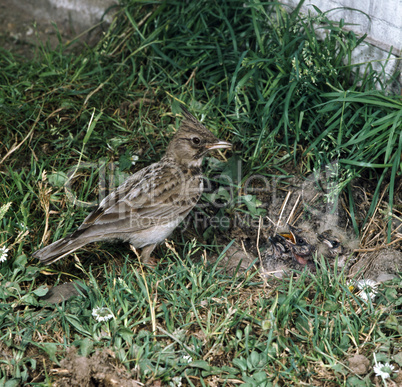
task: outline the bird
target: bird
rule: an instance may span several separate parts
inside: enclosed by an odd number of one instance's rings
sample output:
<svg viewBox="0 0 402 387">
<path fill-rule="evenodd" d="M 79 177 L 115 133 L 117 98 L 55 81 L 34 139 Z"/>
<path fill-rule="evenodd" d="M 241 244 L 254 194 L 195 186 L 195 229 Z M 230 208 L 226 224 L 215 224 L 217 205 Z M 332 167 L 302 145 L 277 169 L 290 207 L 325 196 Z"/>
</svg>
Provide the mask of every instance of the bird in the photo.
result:
<svg viewBox="0 0 402 387">
<path fill-rule="evenodd" d="M 297 264 L 292 255 L 291 250 L 287 246 L 283 238 L 279 238 L 277 234 L 268 238 L 271 243 L 271 248 L 262 253 L 261 258 L 261 274 L 265 276 L 272 275 L 278 278 L 282 278 L 284 273 L 285 272 L 292 269 L 297 269 L 301 266 Z"/>
<path fill-rule="evenodd" d="M 129 242 L 131 248 L 142 249 L 140 259 L 145 264 L 149 264 L 151 260 L 151 254 L 155 246 L 167 238 L 189 213 L 197 203 L 203 191 L 203 177 L 201 166 L 204 156 L 209 152 L 215 149 L 231 148 L 233 144 L 220 140 L 200 122 L 181 104 L 181 110 L 184 118 L 168 145 L 165 153 L 159 162 L 154 163 L 136 172 L 101 201 L 98 207 L 87 216 L 79 228 L 71 234 L 35 252 L 32 257 L 38 258 L 42 264 L 51 264 L 92 242 L 113 241 Z"/>
<path fill-rule="evenodd" d="M 309 243 L 306 239 L 301 236 L 302 230 L 296 228 L 288 224 L 289 233 L 280 233 L 276 236 L 283 239 L 285 245 L 291 250 L 292 256 L 299 265 L 305 265 L 309 263 L 313 258 L 313 254 L 316 249 L 314 245 Z"/>
<path fill-rule="evenodd" d="M 317 236 L 317 238 L 320 243 L 318 250 L 318 254 L 323 256 L 332 260 L 332 263 L 337 257 L 337 267 L 344 267 L 346 264 L 348 258 L 350 258 L 353 252 L 353 248 L 351 246 L 345 245 L 345 240 L 342 244 L 341 238 L 332 230 L 326 230 Z"/>
<path fill-rule="evenodd" d="M 262 266 L 262 271 L 273 273 L 277 277 L 282 277 L 284 271 L 291 270 L 302 270 L 307 266 L 310 270 L 315 271 L 315 265 L 313 259 L 313 254 L 316 249 L 314 245 L 309 243 L 306 239 L 301 236 L 301 230 L 298 229 L 288 224 L 289 232 L 281 233 L 277 233 L 273 236 L 269 237 L 272 246 L 271 251 L 269 249 L 263 253 L 261 258 Z"/>
</svg>

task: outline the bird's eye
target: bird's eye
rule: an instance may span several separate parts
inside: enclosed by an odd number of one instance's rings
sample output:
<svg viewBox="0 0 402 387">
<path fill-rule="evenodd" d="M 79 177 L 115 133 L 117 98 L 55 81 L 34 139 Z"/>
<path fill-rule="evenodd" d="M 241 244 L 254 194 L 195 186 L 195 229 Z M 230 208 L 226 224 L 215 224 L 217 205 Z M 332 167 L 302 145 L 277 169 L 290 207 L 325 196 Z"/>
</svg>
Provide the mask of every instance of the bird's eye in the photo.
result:
<svg viewBox="0 0 402 387">
<path fill-rule="evenodd" d="M 202 142 L 201 141 L 200 138 L 196 137 L 193 137 L 192 140 L 193 144 L 198 145 Z"/>
<path fill-rule="evenodd" d="M 304 239 L 302 238 L 298 238 L 297 241 L 298 244 L 301 245 L 305 244 L 306 243 Z"/>
<path fill-rule="evenodd" d="M 331 241 L 332 247 L 332 248 L 336 248 L 340 246 L 340 242 L 336 241 L 337 240 L 333 240 Z"/>
</svg>

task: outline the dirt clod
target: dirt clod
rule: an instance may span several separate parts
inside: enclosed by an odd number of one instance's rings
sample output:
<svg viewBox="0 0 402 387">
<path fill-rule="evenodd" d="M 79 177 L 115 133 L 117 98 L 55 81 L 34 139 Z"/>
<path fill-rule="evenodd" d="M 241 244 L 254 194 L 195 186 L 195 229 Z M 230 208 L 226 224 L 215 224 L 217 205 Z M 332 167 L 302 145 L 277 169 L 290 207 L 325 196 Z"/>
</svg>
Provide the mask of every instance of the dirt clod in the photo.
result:
<svg viewBox="0 0 402 387">
<path fill-rule="evenodd" d="M 362 278 L 371 279 L 377 282 L 381 282 L 396 277 L 397 273 L 402 270 L 402 252 L 398 250 L 389 248 L 365 254 L 351 269 L 351 275 L 359 274 Z"/>
<path fill-rule="evenodd" d="M 355 374 L 360 375 L 365 375 L 368 373 L 370 365 L 370 361 L 363 355 L 359 354 L 355 354 L 354 356 L 349 358 L 348 360 L 349 364 L 349 367 Z"/>
<path fill-rule="evenodd" d="M 87 358 L 86 357 L 77 355 L 75 348 L 67 349 L 67 355 L 60 363 L 61 369 L 54 369 L 52 374 L 59 377 L 53 385 L 58 387 L 77 386 L 88 387 L 99 386 L 110 387 L 114 386 L 131 387 L 138 387 L 143 384 L 133 379 L 126 369 L 121 365 L 117 361 L 109 350 L 97 351 L 91 356 Z"/>
</svg>

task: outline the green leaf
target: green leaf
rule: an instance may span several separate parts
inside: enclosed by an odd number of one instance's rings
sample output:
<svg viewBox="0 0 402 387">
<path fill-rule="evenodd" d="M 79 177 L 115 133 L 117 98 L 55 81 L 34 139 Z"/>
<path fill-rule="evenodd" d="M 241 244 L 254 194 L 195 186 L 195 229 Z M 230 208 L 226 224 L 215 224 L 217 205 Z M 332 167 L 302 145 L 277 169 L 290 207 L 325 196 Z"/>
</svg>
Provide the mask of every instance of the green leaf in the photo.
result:
<svg viewBox="0 0 402 387">
<path fill-rule="evenodd" d="M 247 370 L 247 363 L 245 359 L 243 358 L 234 358 L 232 362 L 234 366 L 236 366 L 242 372 L 248 371 Z"/>
<path fill-rule="evenodd" d="M 21 379 L 19 378 L 14 378 L 10 379 L 2 386 L 7 387 L 16 387 L 21 386 Z"/>
<path fill-rule="evenodd" d="M 39 304 L 39 302 L 37 298 L 33 293 L 28 293 L 19 299 L 17 303 L 16 301 L 13 305 L 13 307 L 17 307 L 16 306 L 21 304 L 23 305 L 27 305 L 38 306 Z"/>
<path fill-rule="evenodd" d="M 385 326 L 389 329 L 397 331 L 399 333 L 401 333 L 402 331 L 402 325 L 399 324 L 398 319 L 395 315 L 392 314 L 388 316 L 385 321 Z"/>
<path fill-rule="evenodd" d="M 74 341 L 74 343 L 73 344 L 79 348 L 79 353 L 80 351 L 81 356 L 88 357 L 92 351 L 93 349 L 94 344 L 92 340 L 88 338 L 84 338 L 84 339 Z"/>
<path fill-rule="evenodd" d="M 76 329 L 81 333 L 87 335 L 87 336 L 91 336 L 91 333 L 83 327 L 82 323 L 81 322 L 78 318 L 77 316 L 73 315 L 69 314 L 71 315 L 65 315 L 66 320 Z"/>
<path fill-rule="evenodd" d="M 241 197 L 242 202 L 245 204 L 247 208 L 251 215 L 255 216 L 259 216 L 265 214 L 266 210 L 258 207 L 262 205 L 261 201 L 257 199 L 255 195 L 248 194 Z"/>
<path fill-rule="evenodd" d="M 324 303 L 323 310 L 328 311 L 334 312 L 340 308 L 340 306 L 337 302 L 329 301 L 331 300 L 326 300 Z"/>
<path fill-rule="evenodd" d="M 209 365 L 206 361 L 200 360 L 195 360 L 188 365 L 195 368 L 200 368 L 207 371 L 211 371 L 212 370 L 212 366 Z"/>
<path fill-rule="evenodd" d="M 371 385 L 370 381 L 366 381 L 364 378 L 363 380 L 356 376 L 352 376 L 346 380 L 346 386 L 349 387 L 364 387 L 369 386 Z"/>
<path fill-rule="evenodd" d="M 48 356 L 51 361 L 56 363 L 59 364 L 59 362 L 57 358 L 56 359 L 57 348 L 57 344 L 53 343 L 41 343 L 36 345 L 45 352 Z"/>
<path fill-rule="evenodd" d="M 393 360 L 401 367 L 402 367 L 402 351 L 400 352 L 397 353 L 397 354 L 393 356 Z"/>
<path fill-rule="evenodd" d="M 63 187 L 68 180 L 68 178 L 67 174 L 61 171 L 58 171 L 48 176 L 48 180 L 51 185 L 59 188 Z"/>
<path fill-rule="evenodd" d="M 24 254 L 22 254 L 15 258 L 13 262 L 13 266 L 16 267 L 20 266 L 25 267 L 27 263 L 27 256 Z"/>
<path fill-rule="evenodd" d="M 338 363 L 330 367 L 337 373 L 339 373 L 343 375 L 347 375 L 349 372 L 342 364 Z"/>
<path fill-rule="evenodd" d="M 131 342 L 132 338 L 134 335 L 133 331 L 125 327 L 120 327 L 117 331 L 116 333 L 120 336 L 125 340 Z"/>
<path fill-rule="evenodd" d="M 95 127 L 97 122 L 102 115 L 103 114 L 102 110 L 93 120 L 93 116 L 95 112 L 95 108 L 94 110 L 91 117 L 90 124 L 87 130 L 87 132 L 84 138 L 83 143 L 84 145 L 88 142 Z"/>
<path fill-rule="evenodd" d="M 33 291 L 33 292 L 36 296 L 41 297 L 47 294 L 49 290 L 47 286 L 43 285 L 41 286 Z"/>
<path fill-rule="evenodd" d="M 376 358 L 377 362 L 385 363 L 390 362 L 391 359 L 389 357 L 386 353 L 379 351 L 376 354 Z"/>
<path fill-rule="evenodd" d="M 119 169 L 122 171 L 126 170 L 130 168 L 132 164 L 132 161 L 131 156 L 127 150 L 126 152 L 119 157 Z"/>
<path fill-rule="evenodd" d="M 249 370 L 253 370 L 262 367 L 264 362 L 263 359 L 266 356 L 263 354 L 261 354 L 253 350 L 247 360 L 247 365 Z"/>
</svg>

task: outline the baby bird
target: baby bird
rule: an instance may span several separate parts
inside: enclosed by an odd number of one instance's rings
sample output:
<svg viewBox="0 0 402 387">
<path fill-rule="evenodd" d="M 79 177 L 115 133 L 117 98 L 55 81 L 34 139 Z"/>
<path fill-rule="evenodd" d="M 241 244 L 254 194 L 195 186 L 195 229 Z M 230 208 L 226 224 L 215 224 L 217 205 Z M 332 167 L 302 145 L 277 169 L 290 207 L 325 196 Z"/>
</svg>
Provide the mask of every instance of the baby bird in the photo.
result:
<svg viewBox="0 0 402 387">
<path fill-rule="evenodd" d="M 346 260 L 349 258 L 353 251 L 353 249 L 347 247 L 342 244 L 340 238 L 334 235 L 334 232 L 331 230 L 326 230 L 317 236 L 318 241 L 320 242 L 318 250 L 318 257 L 321 253 L 325 257 L 334 260 L 338 256 L 338 261 L 337 266 L 341 267 L 345 266 Z"/>
<path fill-rule="evenodd" d="M 231 147 L 230 143 L 220 140 L 182 106 L 181 107 L 184 118 L 179 129 L 173 137 L 168 146 L 165 154 L 160 161 L 146 167 L 130 176 L 126 181 L 102 200 L 97 209 L 88 215 L 80 227 L 70 235 L 51 244 L 35 252 L 33 256 L 45 264 L 53 263 L 91 242 L 108 241 L 118 240 L 124 242 L 129 242 L 133 248 L 142 248 L 141 260 L 145 263 L 150 262 L 150 256 L 155 246 L 169 236 L 198 202 L 203 190 L 203 178 L 201 167 L 204 156 L 211 150 Z"/>
<path fill-rule="evenodd" d="M 277 234 L 279 238 L 283 238 L 285 244 L 290 250 L 294 259 L 301 265 L 305 265 L 309 263 L 313 258 L 313 254 L 315 250 L 315 246 L 311 244 L 304 238 L 300 234 L 301 230 L 294 227 L 288 224 L 289 233 L 283 233 Z"/>
<path fill-rule="evenodd" d="M 271 275 L 279 278 L 283 278 L 284 272 L 290 269 L 294 266 L 294 262 L 290 250 L 277 235 L 274 236 L 268 238 L 271 243 L 271 249 L 268 249 L 262 254 L 261 259 L 262 268 L 261 266 L 261 274 L 265 276 Z"/>
<path fill-rule="evenodd" d="M 306 241 L 300 234 L 300 230 L 288 225 L 289 231 L 288 233 L 280 233 L 269 238 L 271 243 L 272 249 L 265 252 L 262 256 L 262 264 L 263 272 L 267 274 L 273 274 L 280 279 L 285 271 L 294 270 L 303 270 L 306 266 L 311 270 L 315 271 L 315 266 L 313 260 L 313 252 L 315 251 L 315 247 Z"/>
</svg>

